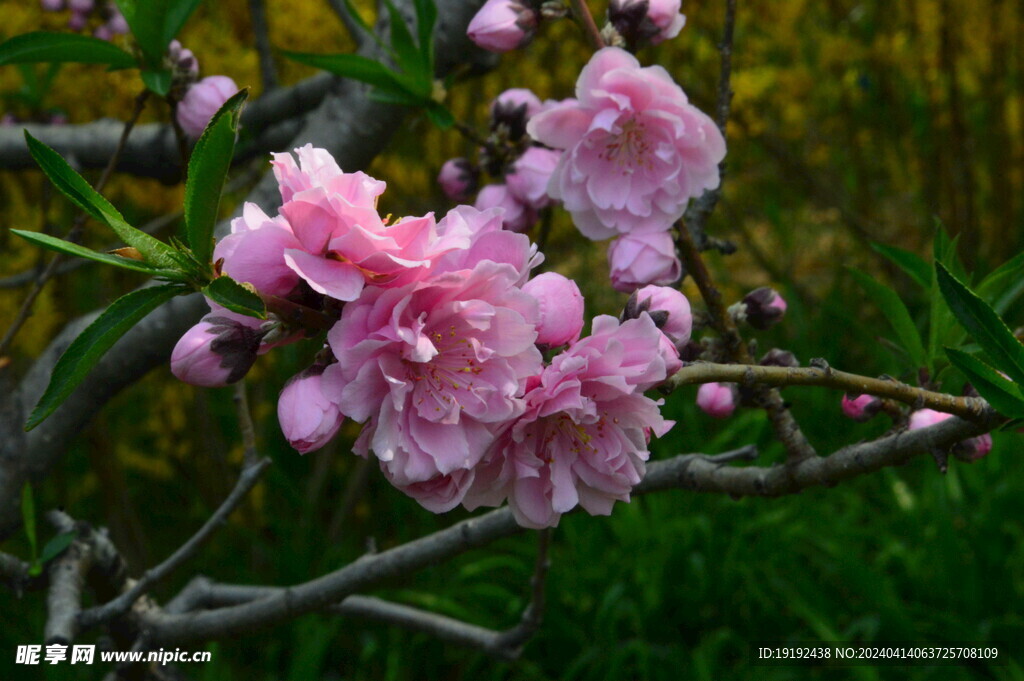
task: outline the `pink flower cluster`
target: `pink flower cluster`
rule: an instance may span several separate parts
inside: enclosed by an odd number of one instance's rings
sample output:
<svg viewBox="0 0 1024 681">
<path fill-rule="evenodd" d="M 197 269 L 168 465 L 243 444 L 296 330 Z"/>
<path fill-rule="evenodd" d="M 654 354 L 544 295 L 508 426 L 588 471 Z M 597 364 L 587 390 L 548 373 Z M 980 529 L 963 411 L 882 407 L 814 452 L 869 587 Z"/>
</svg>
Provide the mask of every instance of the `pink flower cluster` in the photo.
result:
<svg viewBox="0 0 1024 681">
<path fill-rule="evenodd" d="M 362 456 L 374 455 L 389 482 L 434 512 L 508 502 L 522 525 L 540 527 L 557 524 L 559 516 L 578 505 L 594 514 L 608 514 L 615 500 L 628 501 L 631 488 L 643 477 L 649 435 L 662 435 L 673 425 L 660 417 L 659 403 L 642 394 L 679 367 L 675 344 L 689 338 L 689 306 L 682 294 L 651 291 L 649 298 L 670 301 L 675 313 L 652 311 L 652 302 L 622 322 L 610 317 L 595 318 L 591 335 L 581 338 L 584 302 L 575 283 L 551 271 L 531 278 L 531 270 L 543 260 L 527 236 L 504 229 L 501 210 L 458 206 L 437 222 L 432 214 L 389 222 L 376 209 L 386 185 L 362 173 L 344 173 L 326 151 L 306 146 L 291 154 L 276 154 L 272 163 L 284 204 L 274 218 L 249 203 L 213 254 L 223 273 L 253 286 L 261 295 L 335 319 L 315 363 L 284 386 L 277 409 L 283 432 L 300 453 L 315 450 L 333 438 L 345 417 L 364 424 L 354 450 Z M 181 339 L 172 356 L 172 369 L 181 379 L 201 385 L 222 385 L 242 377 L 261 352 L 303 335 L 285 319 L 262 321 L 215 308 Z M 541 351 L 558 351 L 548 363 Z"/>
<path fill-rule="evenodd" d="M 97 2 L 93 0 L 40 0 L 41 8 L 48 12 L 58 12 L 66 9 L 71 11 L 68 21 L 68 27 L 75 31 L 82 31 L 90 23 L 90 19 L 94 16 L 101 22 L 93 31 L 94 36 L 103 40 L 111 40 L 115 35 L 126 34 L 130 28 L 114 2 Z"/>
</svg>

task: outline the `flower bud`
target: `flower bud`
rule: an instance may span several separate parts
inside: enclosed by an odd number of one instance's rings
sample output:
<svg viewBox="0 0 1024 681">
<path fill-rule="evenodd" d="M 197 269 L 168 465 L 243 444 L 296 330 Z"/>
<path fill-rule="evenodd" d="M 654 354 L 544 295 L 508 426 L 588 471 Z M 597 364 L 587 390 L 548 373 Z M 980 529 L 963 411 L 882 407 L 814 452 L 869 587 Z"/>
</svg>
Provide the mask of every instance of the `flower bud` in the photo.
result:
<svg viewBox="0 0 1024 681">
<path fill-rule="evenodd" d="M 94 0 L 68 0 L 67 3 L 71 11 L 85 15 L 86 15 L 94 9 L 95 4 Z"/>
<path fill-rule="evenodd" d="M 344 419 L 337 404 L 325 394 L 323 376 L 328 367 L 322 364 L 315 364 L 291 378 L 281 391 L 278 402 L 277 413 L 283 434 L 289 442 L 299 453 L 304 454 L 321 448 L 338 432 Z"/>
<path fill-rule="evenodd" d="M 167 59 L 170 63 L 173 70 L 178 74 L 190 80 L 194 80 L 198 77 L 199 69 L 198 61 L 193 52 L 189 48 L 184 48 L 178 40 L 172 40 L 168 47 Z"/>
<path fill-rule="evenodd" d="M 232 79 L 226 76 L 210 76 L 201 80 L 190 87 L 177 107 L 177 121 L 187 136 L 193 139 L 198 139 L 213 116 L 228 99 L 238 92 L 238 87 Z"/>
<path fill-rule="evenodd" d="M 680 12 L 681 0 L 611 0 L 608 11 L 608 21 L 631 48 L 637 48 L 647 43 L 657 44 L 667 39 L 674 38 L 684 27 L 686 19 Z"/>
<path fill-rule="evenodd" d="M 711 417 L 721 419 L 731 416 L 735 411 L 738 399 L 736 385 L 729 383 L 705 383 L 699 388 L 696 402 L 698 407 Z"/>
<path fill-rule="evenodd" d="M 521 202 L 512 195 L 505 184 L 492 184 L 486 186 L 479 192 L 474 207 L 482 211 L 496 207 L 501 207 L 505 211 L 502 217 L 504 229 L 516 232 L 524 232 L 535 224 L 538 218 L 537 212 L 531 207 Z"/>
<path fill-rule="evenodd" d="M 175 346 L 171 356 L 171 371 L 179 379 L 189 384 L 206 387 L 219 387 L 241 380 L 255 362 L 263 335 L 261 328 L 261 320 L 221 311 L 214 311 L 185 333 Z"/>
<path fill-rule="evenodd" d="M 799 361 L 792 352 L 787 351 L 776 348 L 770 350 L 760 359 L 759 364 L 762 366 L 773 366 L 791 368 L 799 366 Z"/>
<path fill-rule="evenodd" d="M 612 287 L 619 291 L 629 293 L 640 287 L 651 284 L 660 285 L 671 284 L 679 279 L 682 273 L 682 264 L 675 255 L 674 243 L 669 232 L 629 233 L 613 241 L 608 250 Z"/>
<path fill-rule="evenodd" d="M 106 24 L 102 24 L 94 29 L 93 33 L 93 37 L 105 41 L 109 41 L 113 38 L 113 34 L 107 26 Z"/>
<path fill-rule="evenodd" d="M 509 192 L 520 202 L 538 210 L 550 205 L 551 201 L 547 193 L 547 189 L 551 176 L 561 157 L 562 152 L 534 146 L 527 149 L 519 159 L 514 163 L 512 172 L 506 176 L 506 182 Z"/>
<path fill-rule="evenodd" d="M 454 158 L 445 162 L 438 176 L 437 180 L 442 190 L 449 199 L 460 203 L 467 202 L 476 193 L 479 183 L 479 170 L 465 158 Z"/>
<path fill-rule="evenodd" d="M 689 341 L 692 328 L 692 318 L 690 305 L 685 295 L 677 289 L 661 286 L 649 285 L 639 289 L 632 294 L 623 313 L 623 319 L 638 317 L 641 312 L 649 312 L 659 329 L 678 346 L 684 345 Z"/>
<path fill-rule="evenodd" d="M 111 5 L 106 25 L 109 30 L 112 34 L 119 35 L 127 34 L 129 31 L 129 26 L 124 16 L 116 7 Z"/>
<path fill-rule="evenodd" d="M 55 12 L 63 10 L 65 6 L 64 0 L 40 0 L 41 7 L 43 11 L 51 12 Z"/>
<path fill-rule="evenodd" d="M 531 117 L 542 110 L 543 105 L 539 99 L 532 91 L 522 88 L 514 88 L 505 91 L 496 97 L 491 106 L 491 119 L 490 126 L 491 130 L 496 130 L 503 125 L 508 131 L 509 139 L 516 142 L 526 134 L 526 124 Z"/>
<path fill-rule="evenodd" d="M 768 287 L 761 287 L 751 292 L 745 296 L 742 302 L 745 308 L 745 319 L 754 328 L 760 330 L 766 330 L 780 321 L 784 315 L 787 308 L 786 302 L 777 291 Z"/>
<path fill-rule="evenodd" d="M 68 28 L 74 31 L 80 31 L 85 28 L 88 22 L 88 14 L 72 11 L 68 20 Z"/>
<path fill-rule="evenodd" d="M 851 397 L 849 394 L 844 394 L 841 403 L 841 408 L 844 415 L 853 420 L 859 422 L 865 422 L 871 419 L 880 411 L 881 405 L 881 401 L 875 396 L 864 394 Z"/>
<path fill-rule="evenodd" d="M 952 449 L 954 456 L 963 461 L 970 462 L 980 459 L 989 453 L 992 447 L 991 434 L 985 434 L 964 440 L 955 444 Z M 931 426 L 951 418 L 951 414 L 936 411 L 929 409 L 920 409 L 911 414 L 907 429 L 911 431 Z"/>
<path fill-rule="evenodd" d="M 538 12 L 526 3 L 515 0 L 488 0 L 472 19 L 467 29 L 467 33 L 470 39 L 481 48 L 494 52 L 503 53 L 523 46 L 531 40 L 536 31 L 539 20 Z"/>
<path fill-rule="evenodd" d="M 545 272 L 531 279 L 522 287 L 523 291 L 536 299 L 538 305 L 537 344 L 555 347 L 574 342 L 578 339 L 583 326 L 584 300 L 575 282 L 555 272 Z"/>
</svg>

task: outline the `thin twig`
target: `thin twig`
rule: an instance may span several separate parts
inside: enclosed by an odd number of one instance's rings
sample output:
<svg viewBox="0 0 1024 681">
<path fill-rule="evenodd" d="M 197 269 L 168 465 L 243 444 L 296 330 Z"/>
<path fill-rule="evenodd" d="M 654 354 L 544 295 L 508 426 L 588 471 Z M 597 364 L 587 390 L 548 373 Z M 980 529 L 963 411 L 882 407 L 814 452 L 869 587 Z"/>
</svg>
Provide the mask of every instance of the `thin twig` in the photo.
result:
<svg viewBox="0 0 1024 681">
<path fill-rule="evenodd" d="M 249 0 L 249 7 L 254 37 L 255 47 L 258 53 L 262 84 L 264 93 L 277 88 L 277 75 L 269 38 L 269 30 L 266 9 L 265 0 Z"/>
<path fill-rule="evenodd" d="M 351 16 L 345 3 L 341 0 L 327 0 L 328 3 L 342 22 L 357 48 L 361 46 L 365 41 L 367 37 L 359 23 Z"/>
<path fill-rule="evenodd" d="M 531 578 L 531 599 L 523 613 L 520 623 L 502 634 L 500 642 L 500 648 L 506 649 L 512 657 L 518 657 L 524 645 L 539 629 L 542 623 L 545 606 L 545 595 L 546 577 L 550 567 L 549 551 L 551 534 L 551 528 L 546 528 L 538 531 L 538 550 L 533 574 Z"/>
<path fill-rule="evenodd" d="M 255 464 L 258 456 L 255 438 L 255 430 L 247 396 L 246 381 L 243 379 L 234 385 L 234 397 L 239 425 L 243 443 L 243 466 L 246 470 Z"/>
<path fill-rule="evenodd" d="M 235 487 L 222 504 L 199 530 L 177 550 L 162 563 L 149 570 L 129 589 L 116 598 L 104 604 L 82 612 L 78 619 L 79 626 L 83 628 L 92 627 L 110 620 L 123 614 L 144 594 L 153 586 L 194 555 L 226 520 L 257 482 L 262 472 L 271 462 L 269 458 L 264 458 L 244 468 Z"/>
<path fill-rule="evenodd" d="M 54 255 L 23 302 L 13 322 L 0 342 L 0 358 L 7 353 L 17 333 L 31 315 L 34 304 L 46 284 L 56 273 L 63 258 L 61 253 Z M 136 97 L 133 112 L 125 124 L 114 153 L 110 158 L 95 187 L 97 192 L 101 192 L 109 179 L 124 149 L 129 136 L 144 109 L 150 91 L 146 89 Z M 75 218 L 69 231 L 65 237 L 67 241 L 74 243 L 80 239 L 82 229 L 88 217 L 82 210 Z"/>
<path fill-rule="evenodd" d="M 867 377 L 827 368 L 807 367 L 791 368 L 787 367 L 697 362 L 682 368 L 668 381 L 672 387 L 713 382 L 728 382 L 748 385 L 754 383 L 778 387 L 799 385 L 828 387 L 846 391 L 852 394 L 868 394 L 891 399 L 919 408 L 928 408 L 975 421 L 990 422 L 995 412 L 983 399 L 974 397 L 960 397 L 919 388 L 891 379 L 883 379 Z"/>
<path fill-rule="evenodd" d="M 589 45 L 595 51 L 602 49 L 605 45 L 604 41 L 585 0 L 570 0 L 573 15 L 578 19 L 586 37 Z"/>
</svg>

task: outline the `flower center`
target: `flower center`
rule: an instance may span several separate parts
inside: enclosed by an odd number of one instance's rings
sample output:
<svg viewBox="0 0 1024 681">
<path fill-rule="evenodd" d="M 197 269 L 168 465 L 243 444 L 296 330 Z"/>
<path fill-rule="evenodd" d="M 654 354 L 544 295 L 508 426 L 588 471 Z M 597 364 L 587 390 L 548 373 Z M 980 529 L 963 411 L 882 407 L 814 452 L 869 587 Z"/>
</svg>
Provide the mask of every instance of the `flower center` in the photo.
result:
<svg viewBox="0 0 1024 681">
<path fill-rule="evenodd" d="M 653 166 L 650 156 L 652 145 L 648 137 L 646 124 L 633 117 L 622 125 L 619 134 L 611 137 L 604 150 L 599 156 L 603 160 L 617 165 L 624 176 L 631 174 L 639 167 L 651 170 Z"/>
</svg>

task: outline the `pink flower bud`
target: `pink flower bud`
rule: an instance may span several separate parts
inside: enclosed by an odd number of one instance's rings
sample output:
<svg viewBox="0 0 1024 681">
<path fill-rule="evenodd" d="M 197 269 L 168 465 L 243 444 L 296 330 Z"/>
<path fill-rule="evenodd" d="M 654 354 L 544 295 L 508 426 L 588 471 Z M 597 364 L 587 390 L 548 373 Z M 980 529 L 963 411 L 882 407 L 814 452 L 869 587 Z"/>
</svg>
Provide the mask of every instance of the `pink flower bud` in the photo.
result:
<svg viewBox="0 0 1024 681">
<path fill-rule="evenodd" d="M 696 404 L 700 409 L 713 418 L 723 419 L 732 415 L 736 409 L 737 401 L 737 393 L 735 384 L 715 383 L 705 383 L 698 389 Z"/>
<path fill-rule="evenodd" d="M 128 33 L 129 29 L 128 23 L 117 7 L 111 6 L 106 25 L 110 32 L 116 35 L 122 35 Z"/>
<path fill-rule="evenodd" d="M 642 233 L 630 233 L 614 240 L 608 250 L 608 257 L 610 262 L 612 287 L 619 291 L 629 293 L 638 288 L 649 284 L 664 285 L 670 284 L 679 279 L 682 273 L 682 266 L 675 254 L 674 242 L 668 232 L 657 231 Z"/>
<path fill-rule="evenodd" d="M 609 21 L 630 46 L 637 47 L 649 41 L 653 45 L 677 36 L 684 26 L 686 19 L 680 12 L 681 0 L 611 0 L 608 12 Z"/>
<path fill-rule="evenodd" d="M 460 203 L 469 201 L 472 196 L 477 190 L 479 182 L 479 171 L 465 158 L 456 158 L 447 160 L 442 167 L 437 179 L 442 190 L 449 199 Z"/>
<path fill-rule="evenodd" d="M 474 207 L 482 211 L 496 207 L 501 207 L 504 211 L 502 218 L 504 228 L 514 232 L 524 232 L 535 224 L 538 218 L 537 212 L 531 207 L 521 202 L 512 195 L 505 184 L 492 184 L 486 186 L 479 192 Z"/>
<path fill-rule="evenodd" d="M 168 58 L 175 70 L 188 76 L 194 78 L 198 76 L 199 68 L 198 61 L 192 51 L 188 48 L 184 48 L 178 40 L 172 40 L 168 48 Z"/>
<path fill-rule="evenodd" d="M 690 305 L 686 296 L 677 289 L 661 286 L 648 285 L 637 290 L 627 304 L 623 318 L 633 318 L 645 311 L 651 315 L 659 329 L 677 345 L 685 345 L 690 338 L 692 327 L 692 318 Z"/>
<path fill-rule="evenodd" d="M 988 433 L 956 443 L 952 450 L 954 455 L 960 460 L 969 462 L 977 460 L 985 456 L 991 451 L 992 445 L 991 435 Z M 951 414 L 936 411 L 929 409 L 920 409 L 911 414 L 907 429 L 911 431 L 931 426 L 951 418 Z"/>
<path fill-rule="evenodd" d="M 666 366 L 666 378 L 670 377 L 680 370 L 683 366 L 683 362 L 677 344 L 672 341 L 668 336 L 662 333 L 659 343 L 659 354 L 664 361 Z"/>
<path fill-rule="evenodd" d="M 526 133 L 526 125 L 530 118 L 541 111 L 543 106 L 538 97 L 530 90 L 521 88 L 514 88 L 505 91 L 496 97 L 491 106 L 490 129 L 495 130 L 502 126 L 507 130 L 509 139 L 513 141 L 520 140 Z"/>
<path fill-rule="evenodd" d="M 327 367 L 323 365 L 314 365 L 291 378 L 281 391 L 278 402 L 277 413 L 283 434 L 289 442 L 299 453 L 304 454 L 321 448 L 335 435 L 340 428 L 344 418 L 339 409 L 338 404 L 325 394 L 323 377 Z"/>
<path fill-rule="evenodd" d="M 177 120 L 186 135 L 194 139 L 198 139 L 213 116 L 228 99 L 238 92 L 238 87 L 232 79 L 226 76 L 211 76 L 201 80 L 190 87 L 177 108 Z"/>
<path fill-rule="evenodd" d="M 538 210 L 550 205 L 551 200 L 547 193 L 547 189 L 551 176 L 561 157 L 562 152 L 534 146 L 528 149 L 513 165 L 513 172 L 506 176 L 506 182 L 509 192 L 520 202 Z"/>
<path fill-rule="evenodd" d="M 539 310 L 537 328 L 537 343 L 551 347 L 556 347 L 574 342 L 578 339 L 583 326 L 584 300 L 575 282 L 555 272 L 547 272 L 534 277 L 523 286 L 522 290 L 537 300 Z"/>
<path fill-rule="evenodd" d="M 538 12 L 516 0 L 488 0 L 472 19 L 466 31 L 470 39 L 480 47 L 495 52 L 502 53 L 524 46 L 534 35 L 539 19 Z"/>
<path fill-rule="evenodd" d="M 94 0 L 67 0 L 68 7 L 74 12 L 86 15 L 94 9 L 95 4 Z"/>
<path fill-rule="evenodd" d="M 80 31 L 85 28 L 88 22 L 88 14 L 72 11 L 69 17 L 67 26 L 74 31 Z"/>
<path fill-rule="evenodd" d="M 871 419 L 879 412 L 881 405 L 880 400 L 874 396 L 865 394 L 859 395 L 852 397 L 848 394 L 844 394 L 842 398 L 841 405 L 842 412 L 847 417 L 858 422 L 865 422 Z"/>
<path fill-rule="evenodd" d="M 41 0 L 40 4 L 43 10 L 49 12 L 55 12 L 63 10 L 65 6 L 64 0 Z"/>
<path fill-rule="evenodd" d="M 170 361 L 172 374 L 184 382 L 203 387 L 220 387 L 237 381 L 243 377 L 255 362 L 263 335 L 259 319 L 218 310 L 210 313 L 183 335 L 174 348 Z"/>
<path fill-rule="evenodd" d="M 766 330 L 780 321 L 786 312 L 787 304 L 778 292 L 768 287 L 761 287 L 747 294 L 742 301 L 745 306 L 745 319 L 754 328 L 760 330 Z"/>
</svg>

